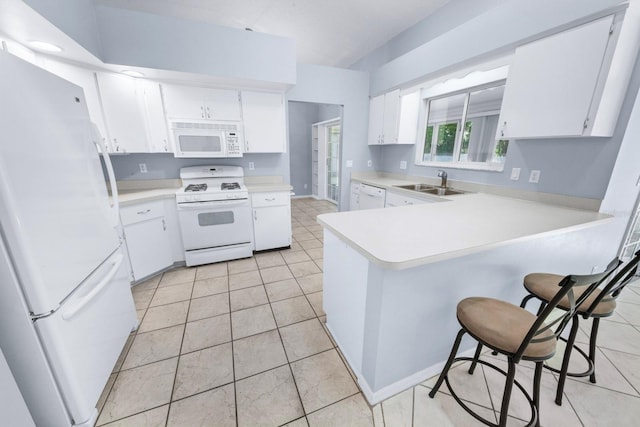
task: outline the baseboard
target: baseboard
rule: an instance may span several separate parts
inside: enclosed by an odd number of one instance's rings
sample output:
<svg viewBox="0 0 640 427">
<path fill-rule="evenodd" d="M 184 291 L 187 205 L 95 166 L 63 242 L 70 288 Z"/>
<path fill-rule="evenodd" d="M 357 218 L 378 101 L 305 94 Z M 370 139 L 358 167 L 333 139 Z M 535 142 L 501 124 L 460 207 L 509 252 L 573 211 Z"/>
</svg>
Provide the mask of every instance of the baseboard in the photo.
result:
<svg viewBox="0 0 640 427">
<path fill-rule="evenodd" d="M 436 375 L 440 374 L 447 360 L 433 365 L 375 391 L 370 386 L 360 372 L 353 368 L 355 365 L 348 355 L 341 351 L 341 353 L 354 374 L 356 375 L 358 384 L 362 391 L 368 403 L 373 406 L 397 394 L 415 386 L 427 380 Z M 456 355 L 459 357 L 473 357 L 475 351 L 475 347 Z M 336 339 L 328 322 L 326 325 L 339 349 L 341 346 L 339 340 Z"/>
</svg>

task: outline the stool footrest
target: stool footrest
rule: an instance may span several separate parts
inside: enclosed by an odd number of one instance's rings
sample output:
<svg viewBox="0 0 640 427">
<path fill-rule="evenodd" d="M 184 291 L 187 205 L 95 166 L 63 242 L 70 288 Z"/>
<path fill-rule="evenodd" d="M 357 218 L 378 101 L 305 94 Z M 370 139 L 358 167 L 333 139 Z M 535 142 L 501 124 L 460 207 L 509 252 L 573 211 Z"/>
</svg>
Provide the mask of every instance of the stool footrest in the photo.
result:
<svg viewBox="0 0 640 427">
<path fill-rule="evenodd" d="M 593 362 L 590 358 L 588 354 L 586 353 L 574 343 L 573 349 L 583 356 L 583 357 L 587 362 L 589 366 L 586 371 L 578 373 L 572 372 L 567 372 L 566 376 L 575 377 L 583 377 L 590 376 L 595 372 L 595 367 Z M 561 373 L 561 370 L 545 364 L 542 366 L 546 369 L 555 373 Z M 566 343 L 567 339 L 563 337 L 558 338 Z"/>
<path fill-rule="evenodd" d="M 448 376 L 449 372 L 444 376 L 444 381 L 452 396 L 463 409 L 476 419 L 486 425 L 495 427 L 499 427 L 499 424 L 490 421 L 479 415 L 464 403 L 457 395 L 451 386 Z M 514 384 L 524 395 L 530 405 L 532 415 L 530 420 L 525 427 L 529 427 L 538 425 L 538 414 L 532 398 L 522 385 L 518 381 L 514 379 Z M 499 367 L 484 360 L 478 359 L 476 362 L 482 365 L 489 367 L 494 370 L 507 377 L 509 374 Z M 461 361 L 466 361 L 473 362 L 475 359 L 468 357 L 458 357 L 452 360 L 452 364 Z"/>
</svg>

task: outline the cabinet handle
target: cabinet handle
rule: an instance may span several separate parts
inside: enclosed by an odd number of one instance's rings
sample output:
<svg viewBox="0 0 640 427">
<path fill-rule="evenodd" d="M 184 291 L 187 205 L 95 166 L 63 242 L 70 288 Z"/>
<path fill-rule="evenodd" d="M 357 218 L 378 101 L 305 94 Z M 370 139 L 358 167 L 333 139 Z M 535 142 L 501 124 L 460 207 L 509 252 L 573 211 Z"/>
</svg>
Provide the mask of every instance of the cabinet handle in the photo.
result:
<svg viewBox="0 0 640 427">
<path fill-rule="evenodd" d="M 277 199 L 274 197 L 270 198 L 265 198 L 265 201 L 274 201 Z"/>
<path fill-rule="evenodd" d="M 205 107 L 201 106 L 201 118 L 205 118 L 204 108 Z"/>
<path fill-rule="evenodd" d="M 145 209 L 147 210 L 137 212 L 138 215 L 143 215 L 148 213 L 152 210 L 148 209 Z"/>
<path fill-rule="evenodd" d="M 257 212 L 258 211 L 254 210 L 254 220 L 257 221 Z"/>
<path fill-rule="evenodd" d="M 164 219 L 162 221 L 163 231 L 166 231 L 166 223 Z"/>
</svg>

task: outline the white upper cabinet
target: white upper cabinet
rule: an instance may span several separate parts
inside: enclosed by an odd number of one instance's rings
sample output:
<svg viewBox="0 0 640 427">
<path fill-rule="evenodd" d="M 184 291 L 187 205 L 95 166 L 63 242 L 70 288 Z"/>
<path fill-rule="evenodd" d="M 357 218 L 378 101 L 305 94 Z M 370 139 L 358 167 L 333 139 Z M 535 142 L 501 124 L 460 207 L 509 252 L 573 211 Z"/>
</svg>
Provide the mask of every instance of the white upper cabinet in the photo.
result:
<svg viewBox="0 0 640 427">
<path fill-rule="evenodd" d="M 617 119 L 638 47 L 637 23 L 629 16 L 629 22 L 619 23 L 620 17 L 611 15 L 560 33 L 520 46 L 516 50 L 513 64 L 509 71 L 497 132 L 496 139 L 589 136 L 612 136 Z"/>
<path fill-rule="evenodd" d="M 146 130 L 144 107 L 136 83 L 136 79 L 123 75 L 108 73 L 97 73 L 97 78 L 101 101 L 107 128 L 107 132 L 113 153 L 125 153 L 148 152 L 147 129 Z"/>
<path fill-rule="evenodd" d="M 282 153 L 286 152 L 286 133 L 285 128 L 286 124 L 284 98 L 283 94 L 279 93 L 274 93 L 242 91 L 241 95 L 242 103 L 242 114 L 244 127 L 245 153 Z"/>
<path fill-rule="evenodd" d="M 418 125 L 419 121 L 419 112 L 420 92 L 416 91 L 402 96 L 400 102 L 400 113 L 398 122 L 397 141 L 398 144 L 412 144 L 416 143 Z"/>
<path fill-rule="evenodd" d="M 95 73 L 91 70 L 52 60 L 46 58 L 44 62 L 46 70 L 70 82 L 75 84 L 83 89 L 91 121 L 96 125 L 106 143 L 108 137 L 105 124 L 96 81 Z M 112 147 L 107 142 L 107 148 L 112 152 Z"/>
<path fill-rule="evenodd" d="M 145 123 L 147 131 L 148 147 L 148 152 L 158 152 L 162 153 L 169 152 L 173 152 L 173 148 L 170 145 L 160 87 L 159 83 L 147 80 L 139 79 L 136 82 L 138 89 L 138 93 L 142 96 L 142 100 L 144 107 L 145 119 Z"/>
<path fill-rule="evenodd" d="M 167 117 L 174 119 L 205 120 L 218 121 L 241 121 L 241 114 L 239 96 L 238 91 L 232 90 L 170 85 L 163 85 L 162 90 Z"/>
<path fill-rule="evenodd" d="M 415 142 L 418 123 L 419 99 L 419 92 L 415 92 L 401 97 L 400 90 L 395 90 L 370 99 L 368 145 L 396 144 L 414 144 Z"/>
</svg>

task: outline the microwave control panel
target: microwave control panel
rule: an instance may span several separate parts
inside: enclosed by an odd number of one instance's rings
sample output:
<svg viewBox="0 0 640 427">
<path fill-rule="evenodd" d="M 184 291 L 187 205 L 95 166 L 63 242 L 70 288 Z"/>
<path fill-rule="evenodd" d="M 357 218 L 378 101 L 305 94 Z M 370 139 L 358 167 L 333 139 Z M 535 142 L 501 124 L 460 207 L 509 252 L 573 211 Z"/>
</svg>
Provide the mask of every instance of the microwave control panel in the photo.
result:
<svg viewBox="0 0 640 427">
<path fill-rule="evenodd" d="M 236 132 L 228 132 L 226 136 L 227 150 L 227 157 L 242 157 L 242 153 L 240 145 L 239 136 Z"/>
</svg>

